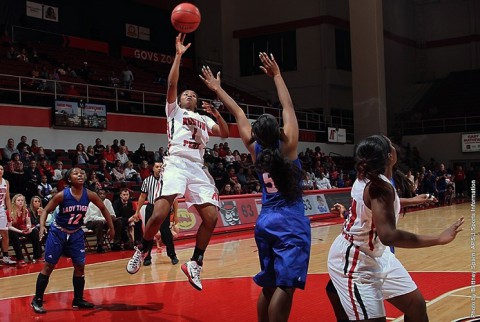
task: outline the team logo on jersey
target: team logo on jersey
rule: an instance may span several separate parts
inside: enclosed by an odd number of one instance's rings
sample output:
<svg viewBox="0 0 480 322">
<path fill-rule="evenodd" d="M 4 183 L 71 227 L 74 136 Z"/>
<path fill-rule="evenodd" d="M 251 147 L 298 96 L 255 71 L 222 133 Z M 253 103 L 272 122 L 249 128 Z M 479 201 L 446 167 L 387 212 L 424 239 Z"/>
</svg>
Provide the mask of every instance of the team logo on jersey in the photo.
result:
<svg viewBox="0 0 480 322">
<path fill-rule="evenodd" d="M 220 210 L 222 219 L 224 226 L 232 226 L 241 224 L 240 220 L 235 201 L 231 200 L 227 200 L 229 201 L 225 201 L 221 202 L 221 206 Z"/>
</svg>

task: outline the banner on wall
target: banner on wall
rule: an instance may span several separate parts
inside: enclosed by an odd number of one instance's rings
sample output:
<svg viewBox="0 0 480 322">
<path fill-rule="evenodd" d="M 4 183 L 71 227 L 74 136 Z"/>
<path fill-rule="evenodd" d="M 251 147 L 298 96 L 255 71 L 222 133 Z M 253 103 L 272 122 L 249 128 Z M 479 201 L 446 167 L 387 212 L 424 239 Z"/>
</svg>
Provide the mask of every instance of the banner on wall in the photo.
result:
<svg viewBox="0 0 480 322">
<path fill-rule="evenodd" d="M 50 5 L 44 5 L 43 8 L 43 19 L 46 20 L 57 22 L 58 22 L 58 7 L 48 6 Z"/>
<path fill-rule="evenodd" d="M 169 55 L 157 52 L 154 52 L 137 48 L 128 47 L 122 46 L 122 56 L 128 58 L 134 58 L 139 60 L 143 60 L 161 63 L 170 65 L 174 63 L 173 62 L 175 57 L 173 55 Z M 184 67 L 193 68 L 193 60 L 189 58 L 182 58 L 180 66 Z"/>
<path fill-rule="evenodd" d="M 461 137 L 462 143 L 462 152 L 480 152 L 480 133 L 471 133 L 467 134 L 462 134 L 462 139 Z"/>
<path fill-rule="evenodd" d="M 216 226 L 215 231 L 235 230 L 239 230 L 253 227 L 261 210 L 261 195 L 255 194 L 250 195 L 241 195 L 236 197 L 220 198 L 219 218 Z M 332 189 L 327 191 L 323 190 L 309 191 L 303 196 L 304 207 L 306 216 L 330 215 L 330 208 L 336 203 L 341 203 L 348 206 L 350 203 L 350 189 Z M 188 236 L 195 235 L 202 220 L 194 208 L 186 210 L 186 205 L 183 199 L 180 199 L 178 210 L 178 223 L 180 230 L 179 236 Z"/>
<path fill-rule="evenodd" d="M 28 1 L 26 1 L 26 14 L 27 16 L 36 18 L 41 19 L 43 18 L 43 8 L 42 4 L 34 2 Z"/>
<path fill-rule="evenodd" d="M 54 118 L 53 123 L 55 127 L 70 128 L 79 128 L 102 129 L 106 129 L 107 124 L 107 114 L 105 105 L 86 103 L 82 103 L 67 101 L 56 101 L 54 109 Z"/>
<path fill-rule="evenodd" d="M 126 27 L 126 36 L 132 38 L 144 40 L 146 41 L 150 41 L 150 28 L 139 26 L 132 24 L 128 24 L 127 22 Z"/>
<path fill-rule="evenodd" d="M 328 127 L 328 142 L 337 143 L 346 143 L 346 129 L 340 128 L 338 128 Z"/>
</svg>

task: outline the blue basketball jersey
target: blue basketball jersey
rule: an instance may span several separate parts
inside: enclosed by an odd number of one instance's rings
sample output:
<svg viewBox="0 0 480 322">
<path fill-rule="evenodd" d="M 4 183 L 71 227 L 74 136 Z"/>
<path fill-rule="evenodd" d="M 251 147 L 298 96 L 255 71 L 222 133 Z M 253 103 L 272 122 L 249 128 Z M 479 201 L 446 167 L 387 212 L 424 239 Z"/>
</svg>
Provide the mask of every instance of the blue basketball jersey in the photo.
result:
<svg viewBox="0 0 480 322">
<path fill-rule="evenodd" d="M 63 190 L 63 202 L 60 204 L 59 211 L 55 219 L 55 222 L 57 226 L 64 228 L 68 230 L 74 230 L 79 229 L 83 225 L 83 221 L 90 201 L 89 201 L 87 189 L 83 188 L 82 196 L 78 202 L 71 192 L 71 188 L 67 188 Z"/>
<path fill-rule="evenodd" d="M 262 208 L 265 207 L 283 207 L 287 205 L 291 205 L 291 203 L 288 203 L 275 186 L 274 182 L 269 173 L 261 173 L 257 172 L 262 188 Z M 262 151 L 262 148 L 259 144 L 255 143 L 255 154 L 256 158 Z M 293 161 L 294 165 L 301 169 L 301 164 L 298 158 Z M 303 202 L 301 196 L 296 202 L 301 203 L 303 209 Z M 301 186 L 301 178 L 299 178 L 298 185 Z"/>
</svg>

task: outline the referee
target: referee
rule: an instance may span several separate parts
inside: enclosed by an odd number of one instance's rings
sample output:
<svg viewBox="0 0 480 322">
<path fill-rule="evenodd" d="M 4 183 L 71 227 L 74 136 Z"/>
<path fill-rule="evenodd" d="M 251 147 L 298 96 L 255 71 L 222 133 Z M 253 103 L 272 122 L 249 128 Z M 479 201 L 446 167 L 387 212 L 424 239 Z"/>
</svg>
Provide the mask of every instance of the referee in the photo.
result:
<svg viewBox="0 0 480 322">
<path fill-rule="evenodd" d="M 138 204 L 135 215 L 136 218 L 140 218 L 140 210 L 144 203 L 148 199 L 148 203 L 145 210 L 145 227 L 153 212 L 155 200 L 160 196 L 163 183 L 162 176 L 162 162 L 155 162 L 153 168 L 153 174 L 146 178 L 143 182 L 141 189 L 141 193 L 138 200 Z M 170 258 L 173 265 L 177 264 L 179 261 L 176 255 L 172 234 L 170 228 L 170 216 L 167 216 L 162 224 L 160 228 L 161 238 L 162 242 L 166 245 L 167 254 Z M 144 260 L 143 265 L 147 266 L 151 265 L 151 248 L 150 248 L 147 255 Z"/>
</svg>

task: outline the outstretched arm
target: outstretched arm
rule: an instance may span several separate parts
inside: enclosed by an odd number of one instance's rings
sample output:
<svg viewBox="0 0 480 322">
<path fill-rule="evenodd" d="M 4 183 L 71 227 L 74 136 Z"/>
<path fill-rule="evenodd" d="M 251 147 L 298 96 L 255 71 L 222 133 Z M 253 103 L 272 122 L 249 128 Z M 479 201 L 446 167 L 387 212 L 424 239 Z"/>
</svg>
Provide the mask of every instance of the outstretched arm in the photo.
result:
<svg viewBox="0 0 480 322">
<path fill-rule="evenodd" d="M 177 98 L 177 88 L 179 76 L 179 72 L 181 60 L 182 56 L 190 46 L 191 44 L 189 43 L 186 45 L 183 44 L 186 34 L 179 33 L 176 38 L 175 42 L 176 49 L 176 53 L 175 58 L 173 63 L 168 77 L 167 98 L 167 103 L 171 104 L 175 102 Z M 167 111 L 167 115 L 169 115 L 171 111 Z"/>
<path fill-rule="evenodd" d="M 282 107 L 283 129 L 284 152 L 289 159 L 293 160 L 297 158 L 297 149 L 299 133 L 298 124 L 293 105 L 288 89 L 281 75 L 280 70 L 274 58 L 273 54 L 268 55 L 266 52 L 260 52 L 259 57 L 263 66 L 259 66 L 267 75 L 273 78 L 277 91 L 278 96 Z"/>
<path fill-rule="evenodd" d="M 221 86 L 220 72 L 217 73 L 216 78 L 213 74 L 208 66 L 207 67 L 203 66 L 202 69 L 202 74 L 200 77 L 207 87 L 211 90 L 216 93 L 217 96 L 232 114 L 235 117 L 239 131 L 240 136 L 244 144 L 250 153 L 254 156 L 254 148 L 252 140 L 251 129 L 251 125 L 248 120 L 244 112 L 233 99 L 230 95 L 229 96 Z"/>
</svg>

